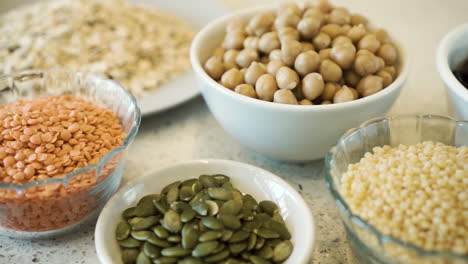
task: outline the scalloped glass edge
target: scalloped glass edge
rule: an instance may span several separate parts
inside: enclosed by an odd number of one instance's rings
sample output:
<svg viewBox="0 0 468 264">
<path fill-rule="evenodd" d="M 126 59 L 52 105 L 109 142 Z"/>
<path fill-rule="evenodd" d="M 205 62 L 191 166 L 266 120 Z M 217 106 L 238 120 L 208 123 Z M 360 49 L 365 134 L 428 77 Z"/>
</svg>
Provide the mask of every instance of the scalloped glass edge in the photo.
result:
<svg viewBox="0 0 468 264">
<path fill-rule="evenodd" d="M 19 195 L 25 190 L 33 187 L 37 187 L 52 184 L 62 184 L 66 187 L 69 181 L 74 177 L 93 170 L 97 170 L 95 174 L 98 177 L 101 170 L 104 165 L 108 161 L 115 156 L 126 149 L 133 140 L 137 133 L 141 122 L 141 112 L 136 99 L 132 94 L 119 83 L 113 80 L 108 79 L 96 74 L 84 72 L 75 72 L 70 70 L 57 68 L 59 69 L 39 70 L 28 70 L 12 74 L 0 75 L 0 80 L 3 79 L 14 78 L 26 74 L 42 73 L 47 72 L 59 71 L 77 75 L 77 76 L 82 77 L 86 76 L 101 81 L 110 83 L 114 87 L 120 90 L 129 97 L 132 104 L 135 110 L 135 118 L 130 130 L 127 134 L 122 145 L 114 149 L 102 157 L 97 164 L 85 166 L 67 174 L 62 178 L 51 178 L 27 183 L 23 185 L 0 182 L 0 190 L 5 189 L 12 190 L 14 189 Z"/>
<path fill-rule="evenodd" d="M 344 145 L 345 139 L 356 133 L 360 133 L 363 129 L 372 124 L 383 122 L 387 122 L 399 119 L 409 118 L 413 117 L 417 119 L 438 118 L 444 119 L 451 122 L 455 125 L 463 124 L 468 127 L 468 121 L 457 120 L 448 116 L 429 114 L 422 115 L 399 115 L 388 117 L 379 117 L 371 119 L 363 123 L 358 128 L 352 128 L 347 131 L 337 140 L 337 144 L 331 148 L 325 157 L 324 175 L 327 187 L 331 193 L 338 207 L 350 220 L 371 233 L 376 237 L 380 245 L 384 242 L 390 242 L 414 251 L 421 257 L 445 257 L 458 260 L 468 261 L 468 255 L 461 254 L 445 251 L 428 251 L 410 243 L 405 242 L 397 238 L 383 234 L 373 226 L 359 216 L 352 213 L 348 205 L 337 189 L 336 189 L 334 180 L 330 172 L 336 151 L 339 146 Z M 368 247 L 366 243 L 362 240 L 362 244 L 366 246 L 368 251 L 375 251 Z"/>
</svg>

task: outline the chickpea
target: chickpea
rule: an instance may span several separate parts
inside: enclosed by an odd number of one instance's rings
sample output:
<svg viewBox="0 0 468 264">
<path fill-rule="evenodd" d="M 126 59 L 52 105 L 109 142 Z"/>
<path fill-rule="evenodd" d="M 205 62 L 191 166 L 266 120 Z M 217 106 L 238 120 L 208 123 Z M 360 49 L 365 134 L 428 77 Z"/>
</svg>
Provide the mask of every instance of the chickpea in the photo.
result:
<svg viewBox="0 0 468 264">
<path fill-rule="evenodd" d="M 299 40 L 300 38 L 300 36 L 299 31 L 294 28 L 290 27 L 284 27 L 278 30 L 278 35 L 281 42 L 287 39 Z"/>
<path fill-rule="evenodd" d="M 227 88 L 231 89 L 232 90 L 238 85 L 243 83 L 244 81 L 244 79 L 242 74 L 237 68 L 233 68 L 227 71 L 222 75 L 220 83 Z"/>
<path fill-rule="evenodd" d="M 275 77 L 277 72 L 281 67 L 286 66 L 281 60 L 272 60 L 268 63 L 267 68 L 267 72 Z"/>
<path fill-rule="evenodd" d="M 366 49 L 360 49 L 356 54 L 356 56 L 367 55 L 373 57 L 375 56 L 374 53 L 373 53 Z"/>
<path fill-rule="evenodd" d="M 327 82 L 325 84 L 323 92 L 320 97 L 323 100 L 333 100 L 333 98 L 336 92 L 340 89 L 341 89 L 341 85 L 340 85 L 336 83 Z"/>
<path fill-rule="evenodd" d="M 281 45 L 280 42 L 277 32 L 267 32 L 261 36 L 258 43 L 258 47 L 261 52 L 268 53 L 276 49 L 279 49 Z"/>
<path fill-rule="evenodd" d="M 334 38 L 341 34 L 341 26 L 337 24 L 328 24 L 324 26 L 319 30 L 322 32 L 326 34 L 332 38 Z"/>
<path fill-rule="evenodd" d="M 313 40 L 313 44 L 317 49 L 318 50 L 324 49 L 330 46 L 331 40 L 330 36 L 322 32 L 321 31 Z"/>
<path fill-rule="evenodd" d="M 275 60 L 282 60 L 282 55 L 280 54 L 282 54 L 280 49 L 276 49 L 272 51 L 271 51 L 269 55 L 269 57 L 270 61 Z"/>
<path fill-rule="evenodd" d="M 225 52 L 223 57 L 225 69 L 226 70 L 233 68 L 237 66 L 236 59 L 239 53 L 239 51 L 234 49 L 232 49 Z"/>
<path fill-rule="evenodd" d="M 367 20 L 364 16 L 357 14 L 353 14 L 350 19 L 350 23 L 355 26 L 360 24 L 365 25 L 369 22 Z"/>
<path fill-rule="evenodd" d="M 219 80 L 220 79 L 224 72 L 224 65 L 222 61 L 219 57 L 215 56 L 214 56 L 210 58 L 205 62 L 204 68 L 208 75 L 215 80 Z"/>
<path fill-rule="evenodd" d="M 326 101 L 322 101 L 321 105 L 328 105 L 333 103 L 329 100 L 324 100 Z"/>
<path fill-rule="evenodd" d="M 354 61 L 356 53 L 356 51 L 355 46 L 351 43 L 343 43 L 345 44 L 337 45 L 333 46 L 330 52 L 330 58 L 335 62 L 343 69 L 349 69 L 352 65 Z"/>
<path fill-rule="evenodd" d="M 227 33 L 231 32 L 236 31 L 244 32 L 246 25 L 246 20 L 236 19 L 231 21 L 227 24 L 226 31 Z"/>
<path fill-rule="evenodd" d="M 239 49 L 243 48 L 243 44 L 245 37 L 243 32 L 237 31 L 233 31 L 228 33 L 227 33 L 223 43 L 223 47 L 226 49 Z"/>
<path fill-rule="evenodd" d="M 276 76 L 276 81 L 280 89 L 286 89 L 291 90 L 295 88 L 299 83 L 299 77 L 297 73 L 295 71 L 288 67 L 282 67 L 277 71 Z"/>
<path fill-rule="evenodd" d="M 334 39 L 333 39 L 332 43 L 332 47 L 338 45 L 345 44 L 343 43 L 348 43 L 352 45 L 352 41 L 346 36 L 339 36 Z"/>
<path fill-rule="evenodd" d="M 219 57 L 222 61 L 225 51 L 223 48 L 219 47 L 220 48 L 217 48 L 213 54 L 214 57 Z"/>
<path fill-rule="evenodd" d="M 388 67 L 384 67 L 383 70 L 389 73 L 390 73 L 394 80 L 397 76 L 397 71 L 395 67 L 396 66 L 386 66 Z"/>
<path fill-rule="evenodd" d="M 245 39 L 243 43 L 244 48 L 251 48 L 257 50 L 258 48 L 259 43 L 259 39 L 260 38 L 251 36 L 246 38 Z"/>
<path fill-rule="evenodd" d="M 296 27 L 299 22 L 301 18 L 297 15 L 292 13 L 283 13 L 278 16 L 274 22 L 274 25 L 277 30 L 278 30 L 284 27 L 291 27 L 296 28 Z"/>
<path fill-rule="evenodd" d="M 249 67 L 252 62 L 257 61 L 259 60 L 259 56 L 258 52 L 254 49 L 250 48 L 247 48 L 240 51 L 236 59 L 236 63 L 241 67 L 245 68 Z"/>
<path fill-rule="evenodd" d="M 265 65 L 267 65 L 270 61 L 269 57 L 266 55 L 264 57 L 263 55 L 260 59 L 260 62 Z"/>
<path fill-rule="evenodd" d="M 291 90 L 295 96 L 298 101 L 299 101 L 305 98 L 302 92 L 302 82 L 299 82 L 298 86 L 295 89 Z"/>
<path fill-rule="evenodd" d="M 278 89 L 277 84 L 274 76 L 270 74 L 265 74 L 261 76 L 260 76 L 257 81 L 255 85 L 255 88 L 258 98 L 262 100 L 268 101 L 272 101 L 274 96 L 274 94 Z"/>
<path fill-rule="evenodd" d="M 321 95 L 323 93 L 324 89 L 324 79 L 321 74 L 317 73 L 310 73 L 303 78 L 302 83 L 302 93 L 306 99 L 311 100 L 311 101 L 315 99 Z"/>
<path fill-rule="evenodd" d="M 359 94 L 356 89 L 349 87 L 348 88 L 352 91 L 354 99 L 355 100 L 357 100 L 359 98 Z"/>
<path fill-rule="evenodd" d="M 277 103 L 288 104 L 298 105 L 298 102 L 292 91 L 288 90 L 278 90 L 274 93 L 274 97 L 273 101 Z"/>
<path fill-rule="evenodd" d="M 351 40 L 351 41 L 356 43 L 357 42 L 363 38 L 366 35 L 367 31 L 365 27 L 361 24 L 354 26 L 348 31 L 347 35 Z"/>
<path fill-rule="evenodd" d="M 301 16 L 302 12 L 301 8 L 295 3 L 285 3 L 279 6 L 278 13 L 280 14 L 287 13 L 285 14 L 291 13 L 296 15 Z"/>
<path fill-rule="evenodd" d="M 329 0 L 319 0 L 317 4 L 317 8 L 324 13 L 327 13 L 331 11 L 333 7 L 328 1 Z"/>
<path fill-rule="evenodd" d="M 320 56 L 314 51 L 306 51 L 308 52 L 303 52 L 297 56 L 294 66 L 296 71 L 302 76 L 306 76 L 308 74 L 317 70 L 319 66 L 320 62 Z"/>
<path fill-rule="evenodd" d="M 357 87 L 357 91 L 364 97 L 366 97 L 373 94 L 378 92 L 383 89 L 383 78 L 380 77 L 375 75 L 369 75 L 360 80 L 360 81 Z"/>
<path fill-rule="evenodd" d="M 359 41 L 358 45 L 359 49 L 366 49 L 374 53 L 379 49 L 380 45 L 380 41 L 378 40 L 377 39 L 375 34 L 367 34 Z"/>
<path fill-rule="evenodd" d="M 349 24 L 351 21 L 351 16 L 347 9 L 345 8 L 334 8 L 330 13 L 328 18 L 328 22 L 332 24 L 336 24 L 340 25 Z"/>
<path fill-rule="evenodd" d="M 323 61 L 327 59 L 330 59 L 331 49 L 332 48 L 327 48 L 329 49 L 324 49 L 320 50 L 319 54 L 321 62 L 322 61 Z"/>
<path fill-rule="evenodd" d="M 357 87 L 358 84 L 361 78 L 362 77 L 353 70 L 349 70 L 344 73 L 344 77 L 346 85 L 353 87 Z"/>
<path fill-rule="evenodd" d="M 253 62 L 246 71 L 244 77 L 246 83 L 248 84 L 255 85 L 256 82 L 258 78 L 262 75 L 266 73 L 266 72 L 265 68 L 261 64 L 257 62 Z"/>
<path fill-rule="evenodd" d="M 395 47 L 391 44 L 383 44 L 379 49 L 377 52 L 377 55 L 382 58 L 385 62 L 386 65 L 392 65 L 396 63 L 397 57 L 397 52 Z"/>
<path fill-rule="evenodd" d="M 296 58 L 302 51 L 302 47 L 301 43 L 295 40 L 290 39 L 286 39 L 282 42 L 281 53 L 281 58 L 284 63 L 289 66 L 293 66 Z"/>
<path fill-rule="evenodd" d="M 319 68 L 319 71 L 325 81 L 330 82 L 338 82 L 342 77 L 342 70 L 337 64 L 332 61 L 328 59 L 322 61 Z"/>
<path fill-rule="evenodd" d="M 388 86 L 393 82 L 393 78 L 391 74 L 387 71 L 383 70 L 379 70 L 376 75 L 382 78 L 383 82 L 383 87 L 387 87 Z"/>
<path fill-rule="evenodd" d="M 313 105 L 313 104 L 310 100 L 306 99 L 302 99 L 299 103 L 301 105 Z"/>
<path fill-rule="evenodd" d="M 343 35 L 347 35 L 350 30 L 353 27 L 349 24 L 344 24 L 346 25 L 342 25 L 341 30 L 341 34 Z"/>
<path fill-rule="evenodd" d="M 354 69 L 360 76 L 364 76 L 376 73 L 380 68 L 380 63 L 376 56 L 366 55 L 358 55 L 355 60 L 354 63 Z"/>
<path fill-rule="evenodd" d="M 314 7 L 309 7 L 311 8 L 306 9 L 303 15 L 303 18 L 307 17 L 314 18 L 318 20 L 322 23 L 322 22 L 324 19 L 324 15 L 319 9 Z"/>
<path fill-rule="evenodd" d="M 315 49 L 315 48 L 312 43 L 307 42 L 303 41 L 305 42 L 301 42 L 302 46 L 302 50 L 303 52 L 310 51 L 314 51 Z"/>
<path fill-rule="evenodd" d="M 266 13 L 261 13 L 256 15 L 252 18 L 250 20 L 247 26 L 246 30 L 249 35 L 261 36 L 263 34 L 269 31 L 275 19 L 275 14 L 274 14 L 270 12 L 264 12 Z"/>
<path fill-rule="evenodd" d="M 352 91 L 349 87 L 345 86 L 344 86 L 336 92 L 334 96 L 333 101 L 335 103 L 340 103 L 352 101 L 354 100 L 354 95 Z"/>
<path fill-rule="evenodd" d="M 387 44 L 391 42 L 390 39 L 390 38 L 386 30 L 382 29 L 378 29 L 380 30 L 376 30 L 374 33 L 376 36 L 377 40 L 379 40 L 381 44 Z"/>
<path fill-rule="evenodd" d="M 300 21 L 297 26 L 298 31 L 299 31 L 302 38 L 307 39 L 311 39 L 316 35 L 317 35 L 320 29 L 321 24 L 321 20 L 311 17 L 305 17 L 300 20 Z"/>
<path fill-rule="evenodd" d="M 236 86 L 234 90 L 237 93 L 253 98 L 257 98 L 257 95 L 254 89 L 253 85 L 249 84 L 241 84 L 237 86 Z"/>
<path fill-rule="evenodd" d="M 239 70 L 242 75 L 242 76 L 244 79 L 242 80 L 245 80 L 245 74 L 247 70 L 247 68 L 243 68 Z"/>
</svg>

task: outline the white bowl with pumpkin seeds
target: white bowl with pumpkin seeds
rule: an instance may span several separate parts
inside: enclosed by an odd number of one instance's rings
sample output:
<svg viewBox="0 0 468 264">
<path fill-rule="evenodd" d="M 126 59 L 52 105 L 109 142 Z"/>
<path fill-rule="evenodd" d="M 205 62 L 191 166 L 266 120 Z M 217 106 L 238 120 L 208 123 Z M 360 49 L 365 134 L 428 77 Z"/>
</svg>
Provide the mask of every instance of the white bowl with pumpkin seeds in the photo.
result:
<svg viewBox="0 0 468 264">
<path fill-rule="evenodd" d="M 95 242 L 98 258 L 102 264 L 123 264 L 121 250 L 116 239 L 116 228 L 123 219 L 122 212 L 130 207 L 135 206 L 142 197 L 151 194 L 160 193 L 164 187 L 176 181 L 183 181 L 193 178 L 197 178 L 201 175 L 209 175 L 220 174 L 228 176 L 233 187 L 245 194 L 249 194 L 258 201 L 270 200 L 277 204 L 281 215 L 291 235 L 291 241 L 293 245 L 292 253 L 284 263 L 289 264 L 296 264 L 309 263 L 313 251 L 315 232 L 314 221 L 311 211 L 300 194 L 281 178 L 265 170 L 246 164 L 233 161 L 209 159 L 205 160 L 197 160 L 180 163 L 164 168 L 128 183 L 108 201 L 100 215 L 95 229 Z"/>
</svg>

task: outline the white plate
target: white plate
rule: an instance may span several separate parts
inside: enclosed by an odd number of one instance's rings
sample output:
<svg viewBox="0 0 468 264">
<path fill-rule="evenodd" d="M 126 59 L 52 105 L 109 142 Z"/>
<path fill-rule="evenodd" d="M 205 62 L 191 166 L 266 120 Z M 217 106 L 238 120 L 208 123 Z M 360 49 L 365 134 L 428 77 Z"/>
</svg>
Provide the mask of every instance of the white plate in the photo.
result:
<svg viewBox="0 0 468 264">
<path fill-rule="evenodd" d="M 230 177 L 234 186 L 244 193 L 248 193 L 258 200 L 271 200 L 277 203 L 281 209 L 281 213 L 291 233 L 294 249 L 292 254 L 285 264 L 302 264 L 309 263 L 313 250 L 315 230 L 313 217 L 307 205 L 301 196 L 285 181 L 271 173 L 262 169 L 242 163 L 224 160 L 195 160 L 164 168 L 127 184 L 108 201 L 101 213 L 97 222 L 95 233 L 95 243 L 98 257 L 102 264 L 122 264 L 120 250 L 115 238 L 115 229 L 121 218 L 121 213 L 127 208 L 135 205 L 142 196 L 153 193 L 158 193 L 163 187 L 172 182 L 197 177 L 202 174 L 224 174 Z"/>
<path fill-rule="evenodd" d="M 142 115 L 145 116 L 163 111 L 170 108 L 178 105 L 191 99 L 199 94 L 199 90 L 195 82 L 195 77 L 191 67 L 187 72 L 163 85 L 153 92 L 144 95 L 138 100 Z M 227 9 L 221 5 L 219 1 L 213 0 L 128 0 L 128 1 L 153 7 L 163 11 L 167 11 L 178 16 L 188 22 L 197 31 L 206 24 L 214 19 L 227 13 Z M 12 8 L 17 6 L 34 2 L 34 0 L 17 0 L 13 1 L 0 1 L 0 14 Z"/>
</svg>

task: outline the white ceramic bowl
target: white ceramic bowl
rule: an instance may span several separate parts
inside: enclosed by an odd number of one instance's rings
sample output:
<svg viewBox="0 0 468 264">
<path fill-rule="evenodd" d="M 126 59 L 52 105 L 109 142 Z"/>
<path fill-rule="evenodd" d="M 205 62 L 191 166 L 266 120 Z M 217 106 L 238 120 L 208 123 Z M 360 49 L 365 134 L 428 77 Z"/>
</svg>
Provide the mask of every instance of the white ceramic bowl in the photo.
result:
<svg viewBox="0 0 468 264">
<path fill-rule="evenodd" d="M 238 18 L 247 19 L 260 12 L 273 10 L 277 7 L 271 6 L 245 9 L 220 18 L 210 23 L 197 34 L 191 46 L 191 62 L 197 77 L 202 94 L 212 113 L 225 130 L 244 145 L 254 150 L 278 159 L 297 161 L 303 161 L 323 158 L 328 149 L 336 143 L 336 139 L 347 130 L 371 118 L 384 115 L 395 101 L 407 77 L 409 68 L 405 51 L 399 44 L 398 46 L 401 63 L 399 76 L 393 83 L 382 91 L 368 97 L 354 101 L 340 104 L 308 106 L 278 104 L 250 98 L 236 93 L 220 85 L 206 74 L 203 68 L 203 64 L 212 54 L 215 48 L 219 46 L 224 36 L 225 28 L 228 22 Z M 392 39 L 398 43 L 395 39 L 391 33 Z"/>
<path fill-rule="evenodd" d="M 449 110 L 454 117 L 459 120 L 468 120 L 468 89 L 466 88 L 457 80 L 452 71 L 459 63 L 468 57 L 468 22 L 459 26 L 447 34 L 441 41 L 437 51 L 436 64 L 440 75 L 447 89 L 447 95 L 449 106 Z"/>
<path fill-rule="evenodd" d="M 158 171 L 137 179 L 125 186 L 110 199 L 100 214 L 95 231 L 95 242 L 98 257 L 102 264 L 122 264 L 119 247 L 115 239 L 115 229 L 121 218 L 121 213 L 127 208 L 135 205 L 142 196 L 153 193 L 159 193 L 164 186 L 177 180 L 182 180 L 197 177 L 202 174 L 224 174 L 230 177 L 233 185 L 241 191 L 250 194 L 259 201 L 268 199 L 277 203 L 281 209 L 281 213 L 292 235 L 292 241 L 295 247 L 292 254 L 285 264 L 302 264 L 309 263 L 313 249 L 315 232 L 313 216 L 304 200 L 290 185 L 280 178 L 269 172 L 253 166 L 237 162 L 224 160 L 195 160 L 164 168 Z"/>
</svg>

